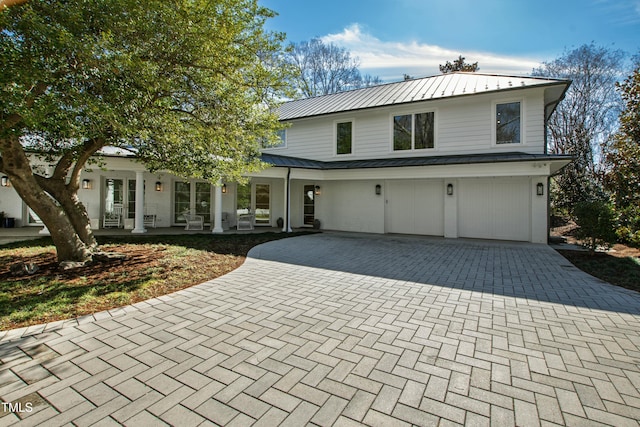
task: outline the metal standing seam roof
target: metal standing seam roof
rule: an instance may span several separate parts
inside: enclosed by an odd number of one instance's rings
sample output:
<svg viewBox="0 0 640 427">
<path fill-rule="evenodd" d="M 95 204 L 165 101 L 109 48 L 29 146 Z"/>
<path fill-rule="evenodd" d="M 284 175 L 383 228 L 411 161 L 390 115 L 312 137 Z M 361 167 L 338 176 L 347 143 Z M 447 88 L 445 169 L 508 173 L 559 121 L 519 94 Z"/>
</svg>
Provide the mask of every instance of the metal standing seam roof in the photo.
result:
<svg viewBox="0 0 640 427">
<path fill-rule="evenodd" d="M 416 166 L 427 166 L 469 164 L 513 162 L 560 160 L 572 160 L 573 156 L 567 155 L 543 154 L 533 154 L 517 152 L 501 153 L 437 156 L 378 159 L 369 159 L 345 161 L 322 161 L 306 159 L 264 153 L 260 156 L 262 161 L 276 167 L 286 167 L 303 169 L 324 170 L 380 168 Z"/>
<path fill-rule="evenodd" d="M 430 100 L 531 87 L 537 87 L 551 85 L 570 85 L 570 80 L 517 76 L 507 76 L 477 73 L 455 72 L 429 77 L 409 80 L 321 96 L 286 102 L 279 109 L 279 117 L 281 121 L 378 107 Z"/>
</svg>

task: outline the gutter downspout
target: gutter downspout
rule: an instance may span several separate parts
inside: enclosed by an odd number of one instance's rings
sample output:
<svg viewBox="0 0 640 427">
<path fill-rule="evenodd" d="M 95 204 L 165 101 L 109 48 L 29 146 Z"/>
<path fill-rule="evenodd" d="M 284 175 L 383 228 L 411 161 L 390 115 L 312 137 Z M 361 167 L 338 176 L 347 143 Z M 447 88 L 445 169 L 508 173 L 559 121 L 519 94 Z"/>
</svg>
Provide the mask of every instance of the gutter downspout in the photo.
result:
<svg viewBox="0 0 640 427">
<path fill-rule="evenodd" d="M 291 167 L 288 167 L 287 175 L 286 180 L 286 205 L 285 220 L 284 227 L 282 231 L 287 233 L 292 232 L 290 218 L 290 198 L 291 200 L 290 193 L 290 187 Z"/>
</svg>

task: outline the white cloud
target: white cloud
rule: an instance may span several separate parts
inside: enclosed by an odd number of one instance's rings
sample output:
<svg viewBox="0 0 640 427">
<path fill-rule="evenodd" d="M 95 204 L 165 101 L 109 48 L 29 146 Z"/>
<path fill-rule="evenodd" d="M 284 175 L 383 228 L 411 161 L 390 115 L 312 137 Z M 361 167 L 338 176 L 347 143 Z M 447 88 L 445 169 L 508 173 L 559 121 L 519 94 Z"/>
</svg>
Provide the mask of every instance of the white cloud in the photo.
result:
<svg viewBox="0 0 640 427">
<path fill-rule="evenodd" d="M 399 42 L 383 41 L 372 35 L 363 31 L 359 24 L 352 24 L 339 33 L 326 35 L 321 39 L 326 43 L 333 43 L 349 50 L 352 55 L 358 57 L 360 61 L 360 69 L 363 74 L 378 75 L 383 81 L 394 81 L 401 80 L 404 74 L 419 77 L 439 74 L 439 65 L 457 58 L 460 54 L 469 62 L 479 62 L 480 72 L 502 74 L 529 75 L 534 67 L 538 67 L 542 61 L 530 58 L 506 56 L 483 52 L 463 51 L 453 50 L 414 41 L 410 42 Z"/>
</svg>

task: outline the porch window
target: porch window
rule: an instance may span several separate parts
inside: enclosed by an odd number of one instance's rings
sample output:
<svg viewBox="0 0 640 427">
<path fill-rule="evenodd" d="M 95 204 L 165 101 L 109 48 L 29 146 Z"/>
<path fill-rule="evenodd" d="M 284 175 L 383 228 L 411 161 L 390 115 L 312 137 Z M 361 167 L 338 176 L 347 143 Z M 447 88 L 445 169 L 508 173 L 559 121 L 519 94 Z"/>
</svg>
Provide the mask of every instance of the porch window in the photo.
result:
<svg viewBox="0 0 640 427">
<path fill-rule="evenodd" d="M 345 154 L 351 154 L 352 152 L 353 123 L 350 121 L 348 122 L 340 122 L 336 123 L 336 152 L 338 155 Z"/>
<path fill-rule="evenodd" d="M 519 102 L 496 104 L 496 120 L 495 124 L 496 128 L 496 144 L 516 144 L 521 142 L 521 106 Z"/>
<path fill-rule="evenodd" d="M 186 223 L 182 213 L 188 212 L 203 216 L 205 224 L 211 224 L 211 184 L 207 182 L 188 182 L 176 181 L 174 184 L 174 223 L 179 224 Z"/>
<path fill-rule="evenodd" d="M 434 136 L 435 112 L 426 112 L 424 113 L 398 115 L 393 117 L 393 151 L 413 150 L 417 150 L 434 148 Z"/>
</svg>

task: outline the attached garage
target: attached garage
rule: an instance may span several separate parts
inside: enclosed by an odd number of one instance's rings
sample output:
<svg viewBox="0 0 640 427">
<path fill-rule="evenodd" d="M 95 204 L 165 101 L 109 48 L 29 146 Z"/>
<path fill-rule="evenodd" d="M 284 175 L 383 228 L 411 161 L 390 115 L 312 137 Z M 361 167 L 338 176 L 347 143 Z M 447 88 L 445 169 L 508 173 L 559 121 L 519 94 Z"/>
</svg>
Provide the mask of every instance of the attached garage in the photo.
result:
<svg viewBox="0 0 640 427">
<path fill-rule="evenodd" d="M 465 179 L 459 181 L 458 210 L 458 232 L 461 237 L 523 241 L 529 241 L 531 237 L 531 186 L 529 177 L 506 177 L 500 178 Z"/>
<path fill-rule="evenodd" d="M 444 185 L 442 180 L 426 180 L 387 180 L 386 185 L 386 198 L 385 202 L 386 232 L 391 233 L 444 236 Z"/>
</svg>

